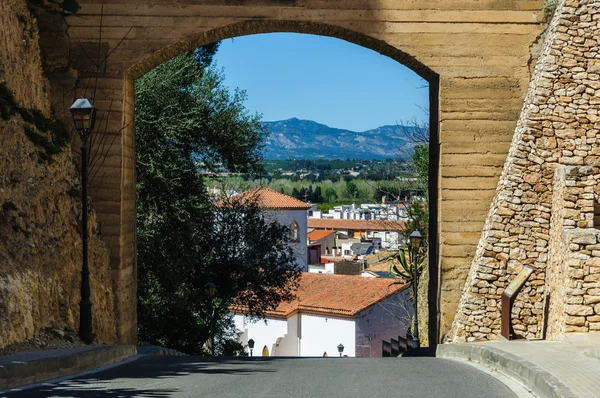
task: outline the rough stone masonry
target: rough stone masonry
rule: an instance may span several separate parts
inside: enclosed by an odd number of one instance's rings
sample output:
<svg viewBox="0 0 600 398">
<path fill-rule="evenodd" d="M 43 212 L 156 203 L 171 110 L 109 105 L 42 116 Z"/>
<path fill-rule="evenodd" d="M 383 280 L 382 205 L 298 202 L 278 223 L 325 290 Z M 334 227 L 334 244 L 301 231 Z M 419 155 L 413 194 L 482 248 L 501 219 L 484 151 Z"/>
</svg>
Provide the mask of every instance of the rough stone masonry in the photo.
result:
<svg viewBox="0 0 600 398">
<path fill-rule="evenodd" d="M 580 0 L 562 0 L 559 4 L 548 29 L 541 56 L 538 60 L 511 146 L 461 300 L 452 331 L 446 338 L 454 342 L 497 339 L 500 332 L 500 294 L 525 264 L 536 269 L 518 296 L 513 309 L 513 327 L 517 335 L 527 338 L 558 338 L 564 333 L 600 330 L 600 232 L 594 224 L 594 211 L 600 195 L 600 118 L 598 114 L 600 102 L 600 54 L 597 47 L 600 34 L 600 1 Z"/>
</svg>

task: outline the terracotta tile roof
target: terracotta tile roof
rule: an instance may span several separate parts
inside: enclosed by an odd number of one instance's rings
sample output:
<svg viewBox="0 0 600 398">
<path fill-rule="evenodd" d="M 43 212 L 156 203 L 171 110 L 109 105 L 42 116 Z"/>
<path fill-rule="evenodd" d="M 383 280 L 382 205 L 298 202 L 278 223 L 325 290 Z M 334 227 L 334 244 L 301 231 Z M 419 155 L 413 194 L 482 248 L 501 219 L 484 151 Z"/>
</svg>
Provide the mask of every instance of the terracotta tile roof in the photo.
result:
<svg viewBox="0 0 600 398">
<path fill-rule="evenodd" d="M 331 230 L 314 230 L 308 233 L 308 239 L 311 241 L 316 241 L 324 238 L 330 235 L 335 234 L 335 231 Z"/>
<path fill-rule="evenodd" d="M 244 192 L 234 196 L 233 199 L 240 200 L 257 200 L 260 206 L 266 209 L 291 210 L 309 210 L 312 206 L 291 196 L 283 194 L 269 188 L 263 187 L 259 187 L 252 190 Z"/>
<path fill-rule="evenodd" d="M 352 318 L 361 311 L 394 294 L 408 286 L 407 284 L 392 284 L 394 280 L 381 278 L 368 278 L 360 276 L 307 273 L 302 273 L 299 282 L 299 287 L 296 293 L 296 299 L 290 302 L 283 302 L 273 311 L 268 312 L 267 316 L 287 318 L 298 312 Z"/>
<path fill-rule="evenodd" d="M 347 229 L 352 230 L 366 230 L 389 231 L 405 231 L 405 224 L 401 221 L 368 220 L 350 220 L 328 219 L 308 218 L 308 228 L 323 229 L 331 229 L 336 230 L 340 229 L 345 230 Z"/>
</svg>

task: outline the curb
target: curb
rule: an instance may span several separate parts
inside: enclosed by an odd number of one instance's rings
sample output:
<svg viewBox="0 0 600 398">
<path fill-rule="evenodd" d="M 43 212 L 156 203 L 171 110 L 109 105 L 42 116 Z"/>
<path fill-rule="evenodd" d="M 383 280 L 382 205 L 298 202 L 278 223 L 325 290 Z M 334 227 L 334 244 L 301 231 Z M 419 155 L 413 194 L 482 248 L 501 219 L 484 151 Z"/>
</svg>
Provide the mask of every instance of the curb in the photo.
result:
<svg viewBox="0 0 600 398">
<path fill-rule="evenodd" d="M 533 391 L 537 396 L 545 398 L 556 398 L 561 397 L 565 398 L 578 397 L 574 393 L 557 378 L 551 374 L 528 361 L 509 353 L 493 347 L 486 347 L 484 342 L 480 344 L 441 344 L 437 346 L 437 357 L 442 358 L 466 361 L 474 361 L 498 371 L 518 381 Z"/>
<path fill-rule="evenodd" d="M 181 352 L 176 350 L 163 347 L 159 346 L 138 346 L 137 349 L 137 354 L 142 355 L 166 355 L 183 356 L 187 356 L 187 354 Z"/>
<path fill-rule="evenodd" d="M 26 385 L 38 383 L 72 375 L 121 361 L 137 354 L 136 347 L 132 345 L 115 345 L 94 347 L 80 352 L 58 352 L 45 358 L 16 360 L 10 361 L 10 359 L 0 362 L 0 391 Z"/>
</svg>

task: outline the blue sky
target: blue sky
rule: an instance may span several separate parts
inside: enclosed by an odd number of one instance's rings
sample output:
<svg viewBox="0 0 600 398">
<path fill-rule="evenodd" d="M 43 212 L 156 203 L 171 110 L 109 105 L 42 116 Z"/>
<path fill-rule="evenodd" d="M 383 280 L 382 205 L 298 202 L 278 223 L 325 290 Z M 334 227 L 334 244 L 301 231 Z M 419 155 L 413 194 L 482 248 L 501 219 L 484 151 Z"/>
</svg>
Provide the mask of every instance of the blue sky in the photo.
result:
<svg viewBox="0 0 600 398">
<path fill-rule="evenodd" d="M 262 113 L 264 121 L 284 120 L 293 117 L 312 120 L 337 128 L 362 131 L 385 125 L 394 124 L 411 119 L 427 120 L 426 114 L 421 108 L 428 109 L 428 97 L 427 82 L 410 70 L 397 62 L 376 52 L 339 39 L 312 35 L 284 33 L 273 33 L 240 37 L 223 41 L 215 57 L 216 67 L 224 69 L 226 85 L 232 88 L 238 87 L 246 91 L 248 98 L 246 104 L 248 111 Z"/>
</svg>

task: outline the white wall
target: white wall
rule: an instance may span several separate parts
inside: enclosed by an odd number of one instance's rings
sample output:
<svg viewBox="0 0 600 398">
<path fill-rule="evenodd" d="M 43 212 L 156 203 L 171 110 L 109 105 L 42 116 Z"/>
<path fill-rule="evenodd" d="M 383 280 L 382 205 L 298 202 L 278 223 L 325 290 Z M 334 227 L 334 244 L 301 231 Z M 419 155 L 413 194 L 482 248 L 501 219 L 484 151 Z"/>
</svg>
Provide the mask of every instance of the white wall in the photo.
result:
<svg viewBox="0 0 600 398">
<path fill-rule="evenodd" d="M 325 264 L 313 265 L 309 265 L 309 267 L 308 272 L 313 273 L 334 274 L 334 263 L 323 263 Z"/>
<path fill-rule="evenodd" d="M 298 243 L 290 243 L 290 247 L 292 247 L 296 257 L 296 263 L 301 267 L 302 271 L 308 271 L 307 239 L 308 230 L 307 223 L 307 210 L 270 210 L 268 212 L 269 216 L 276 220 L 280 223 L 289 227 L 292 225 L 292 221 L 296 221 L 299 227 L 298 232 Z"/>
<path fill-rule="evenodd" d="M 288 331 L 288 323 L 286 320 L 278 319 L 274 319 L 260 320 L 256 322 L 250 322 L 245 315 L 235 314 L 234 316 L 235 328 L 244 333 L 242 337 L 246 341 L 239 341 L 246 346 L 249 339 L 253 339 L 255 342 L 253 353 L 254 356 L 261 356 L 263 348 L 266 345 L 271 356 L 273 348 L 278 338 L 284 337 Z"/>
<path fill-rule="evenodd" d="M 300 342 L 298 338 L 299 319 L 299 315 L 296 314 L 287 319 L 287 334 L 279 341 L 279 345 L 273 350 L 272 356 L 299 356 L 299 350 Z"/>
<path fill-rule="evenodd" d="M 329 357 L 338 356 L 337 346 L 341 343 L 345 346 L 343 354 L 351 357 L 355 356 L 355 321 L 352 319 L 347 319 L 328 317 L 317 315 L 301 314 L 301 337 L 300 356 L 312 356 L 321 357 L 325 351 Z"/>
</svg>

